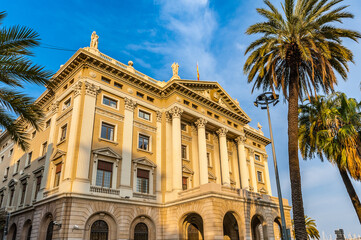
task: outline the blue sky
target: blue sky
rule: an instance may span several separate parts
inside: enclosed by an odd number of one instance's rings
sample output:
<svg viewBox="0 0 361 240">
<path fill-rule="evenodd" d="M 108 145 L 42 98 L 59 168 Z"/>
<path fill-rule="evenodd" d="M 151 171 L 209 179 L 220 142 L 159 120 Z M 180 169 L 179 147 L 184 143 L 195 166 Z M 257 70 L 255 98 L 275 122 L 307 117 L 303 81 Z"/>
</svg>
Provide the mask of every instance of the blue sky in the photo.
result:
<svg viewBox="0 0 361 240">
<path fill-rule="evenodd" d="M 124 63 L 132 60 L 136 69 L 158 80 L 168 81 L 172 75 L 171 64 L 176 61 L 180 64 L 179 75 L 184 79 L 196 79 L 196 64 L 198 60 L 201 80 L 218 81 L 233 98 L 237 98 L 241 106 L 253 120 L 251 126 L 256 127 L 258 121 L 262 125 L 264 133 L 269 137 L 265 111 L 253 107 L 253 101 L 260 92 L 251 93 L 252 86 L 248 84 L 242 70 L 245 60 L 244 51 L 246 47 L 256 37 L 244 35 L 248 26 L 261 20 L 255 8 L 264 6 L 261 0 L 233 0 L 223 1 L 189 0 L 165 1 L 167 0 L 139 1 L 124 0 L 120 1 L 27 1 L 23 0 L 11 1 L 5 0 L 2 5 L 9 15 L 3 23 L 8 26 L 18 24 L 31 27 L 39 33 L 43 43 L 75 51 L 59 51 L 36 47 L 34 61 L 55 72 L 66 62 L 77 49 L 89 46 L 91 31 L 96 31 L 99 36 L 99 47 L 100 51 Z M 318 159 L 305 161 L 301 160 L 301 168 L 305 213 L 316 220 L 320 232 L 324 231 L 327 236 L 334 235 L 334 229 L 343 228 L 346 233 L 361 234 L 360 225 L 336 168 L 327 162 L 322 162 Z M 290 183 L 288 171 L 287 134 L 287 106 L 282 100 L 271 112 L 283 194 L 290 201 Z M 349 78 L 347 82 L 340 81 L 336 90 L 344 92 L 360 101 L 360 80 L 358 70 L 361 64 L 361 45 L 350 41 L 345 41 L 345 45 L 355 53 L 355 64 L 350 66 Z M 344 1 L 351 6 L 349 10 L 356 15 L 355 19 L 344 21 L 344 27 L 361 32 L 361 1 L 355 0 Z M 44 91 L 43 87 L 28 86 L 25 90 L 36 98 Z M 272 182 L 273 196 L 277 195 L 272 164 L 270 163 L 270 173 Z M 361 184 L 354 182 L 354 186 L 361 198 Z M 279 7 L 280 0 L 271 0 Z M 272 162 L 270 145 L 267 149 Z"/>
</svg>

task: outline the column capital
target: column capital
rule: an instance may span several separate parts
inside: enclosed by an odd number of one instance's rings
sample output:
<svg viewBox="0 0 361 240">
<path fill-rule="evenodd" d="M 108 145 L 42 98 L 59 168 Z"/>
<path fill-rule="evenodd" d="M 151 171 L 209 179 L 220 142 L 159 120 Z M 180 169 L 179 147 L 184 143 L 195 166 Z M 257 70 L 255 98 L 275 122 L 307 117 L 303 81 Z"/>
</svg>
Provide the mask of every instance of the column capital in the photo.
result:
<svg viewBox="0 0 361 240">
<path fill-rule="evenodd" d="M 207 120 L 203 118 L 199 118 L 195 123 L 195 124 L 197 127 L 198 128 L 205 128 L 205 126 L 207 122 Z"/>
<path fill-rule="evenodd" d="M 161 122 L 162 120 L 162 112 L 158 111 L 157 110 L 156 115 L 157 122 Z"/>
<path fill-rule="evenodd" d="M 238 137 L 234 140 L 239 144 L 237 145 L 244 144 L 245 144 L 247 138 L 243 135 L 242 135 Z"/>
<path fill-rule="evenodd" d="M 255 153 L 254 149 L 249 148 L 249 153 L 253 155 Z"/>
<path fill-rule="evenodd" d="M 76 97 L 81 94 L 82 87 L 83 83 L 82 81 L 79 81 L 75 83 L 73 87 L 74 95 L 74 97 Z"/>
<path fill-rule="evenodd" d="M 124 98 L 125 104 L 125 109 L 132 111 L 134 111 L 135 108 L 137 104 L 135 101 L 126 97 Z"/>
<path fill-rule="evenodd" d="M 51 110 L 53 114 L 56 114 L 59 110 L 59 101 L 56 101 L 52 103 L 51 106 Z"/>
<path fill-rule="evenodd" d="M 262 154 L 265 161 L 267 161 L 268 157 L 268 155 L 266 154 Z"/>
<path fill-rule="evenodd" d="M 172 121 L 172 117 L 170 113 L 168 112 L 170 111 L 166 111 L 165 113 L 165 117 L 167 122 L 171 122 Z"/>
<path fill-rule="evenodd" d="M 173 118 L 180 118 L 183 112 L 183 109 L 179 108 L 181 107 L 175 106 L 168 112 L 172 115 Z"/>
<path fill-rule="evenodd" d="M 100 91 L 100 87 L 92 83 L 85 81 L 85 94 L 88 95 L 96 97 L 97 95 Z"/>
<path fill-rule="evenodd" d="M 217 130 L 217 134 L 221 137 L 226 137 L 226 135 L 228 131 L 226 128 L 221 128 Z"/>
</svg>

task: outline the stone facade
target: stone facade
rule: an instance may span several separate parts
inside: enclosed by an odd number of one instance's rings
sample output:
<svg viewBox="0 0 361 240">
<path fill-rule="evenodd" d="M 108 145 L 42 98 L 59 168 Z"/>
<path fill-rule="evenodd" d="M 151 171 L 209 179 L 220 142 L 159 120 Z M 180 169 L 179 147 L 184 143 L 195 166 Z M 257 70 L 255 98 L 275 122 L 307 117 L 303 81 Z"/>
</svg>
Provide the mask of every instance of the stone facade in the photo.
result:
<svg viewBox="0 0 361 240">
<path fill-rule="evenodd" d="M 240 107 L 238 101 L 233 100 L 217 82 L 182 80 L 178 75 L 178 66 L 173 77 L 167 82 L 157 81 L 135 70 L 131 61 L 126 66 L 98 51 L 98 37 L 93 33 L 91 46 L 77 51 L 59 70 L 53 77 L 55 89 L 45 91 L 36 101 L 45 111 L 44 128 L 38 132 L 30 126 L 25 127 L 32 139 L 29 151 L 24 152 L 12 142 L 6 131 L 0 135 L 0 209 L 8 227 L 7 239 L 211 239 L 279 239 L 280 217 L 277 198 L 272 197 L 267 158 L 265 147 L 271 142 L 260 129 L 256 130 L 249 126 L 250 119 Z M 284 199 L 287 228 L 291 227 L 290 208 Z"/>
</svg>

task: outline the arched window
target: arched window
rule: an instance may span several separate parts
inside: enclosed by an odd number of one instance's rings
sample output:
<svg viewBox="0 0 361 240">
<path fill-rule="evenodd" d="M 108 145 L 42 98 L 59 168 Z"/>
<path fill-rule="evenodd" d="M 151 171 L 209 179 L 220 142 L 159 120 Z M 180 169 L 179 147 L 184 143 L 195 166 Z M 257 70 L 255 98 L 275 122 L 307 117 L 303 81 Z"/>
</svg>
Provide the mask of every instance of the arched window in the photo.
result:
<svg viewBox="0 0 361 240">
<path fill-rule="evenodd" d="M 46 240 L 52 240 L 53 234 L 54 223 L 55 222 L 51 221 L 48 226 L 46 234 Z"/>
<path fill-rule="evenodd" d="M 32 225 L 30 225 L 27 232 L 26 240 L 30 240 L 31 238 Z"/>
<path fill-rule="evenodd" d="M 139 223 L 135 226 L 134 233 L 134 240 L 148 240 L 148 228 L 146 224 L 144 223 Z"/>
<path fill-rule="evenodd" d="M 12 231 L 12 238 L 10 239 L 15 240 L 16 240 L 17 230 L 17 229 L 16 225 L 13 225 L 13 230 L 10 230 L 11 233 Z"/>
<path fill-rule="evenodd" d="M 97 220 L 92 224 L 91 229 L 90 240 L 106 240 L 108 239 L 108 235 L 109 231 L 108 225 L 105 221 L 101 220 Z"/>
</svg>

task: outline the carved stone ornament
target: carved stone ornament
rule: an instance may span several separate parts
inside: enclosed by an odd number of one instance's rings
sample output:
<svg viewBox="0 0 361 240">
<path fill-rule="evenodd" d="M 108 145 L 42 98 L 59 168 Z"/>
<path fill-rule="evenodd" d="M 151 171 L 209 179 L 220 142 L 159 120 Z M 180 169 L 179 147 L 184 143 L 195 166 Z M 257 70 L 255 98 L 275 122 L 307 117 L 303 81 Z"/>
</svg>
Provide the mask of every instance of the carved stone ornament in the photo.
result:
<svg viewBox="0 0 361 240">
<path fill-rule="evenodd" d="M 56 101 L 52 103 L 51 106 L 51 110 L 53 114 L 57 113 L 59 110 L 59 101 Z"/>
<path fill-rule="evenodd" d="M 263 157 L 266 162 L 268 158 L 268 155 L 267 154 L 263 154 Z"/>
<path fill-rule="evenodd" d="M 96 78 L 96 76 L 97 76 L 95 72 L 91 71 L 89 75 L 91 76 L 89 77 Z"/>
<path fill-rule="evenodd" d="M 236 138 L 235 141 L 239 144 L 245 144 L 246 140 L 246 137 L 244 136 L 240 136 Z"/>
<path fill-rule="evenodd" d="M 249 153 L 252 155 L 254 155 L 255 152 L 254 149 L 249 149 Z"/>
<path fill-rule="evenodd" d="M 84 82 L 78 81 L 73 87 L 74 91 L 74 95 L 75 97 L 79 95 L 80 95 L 83 83 Z"/>
<path fill-rule="evenodd" d="M 195 123 L 195 125 L 199 128 L 205 128 L 205 126 L 207 122 L 207 120 L 203 118 L 199 118 Z"/>
<path fill-rule="evenodd" d="M 85 84 L 85 94 L 92 96 L 94 96 L 94 97 L 99 93 L 100 87 L 95 85 L 95 84 L 90 83 L 86 81 Z"/>
<path fill-rule="evenodd" d="M 125 98 L 125 109 L 132 111 L 134 111 L 134 110 L 136 106 L 137 105 L 135 101 L 126 97 Z"/>
<path fill-rule="evenodd" d="M 91 40 L 90 45 L 91 48 L 98 49 L 98 41 L 99 37 L 96 33 L 94 30 L 91 36 Z"/>
<path fill-rule="evenodd" d="M 178 74 L 179 64 L 174 62 L 171 67 L 172 67 L 173 76 L 175 77 L 179 75 Z"/>
<path fill-rule="evenodd" d="M 221 137 L 226 137 L 226 135 L 228 131 L 226 128 L 221 128 L 217 130 L 217 134 Z"/>
<path fill-rule="evenodd" d="M 168 110 L 166 113 L 165 111 L 165 117 L 167 122 L 171 122 L 172 120 L 171 114 L 170 114 Z"/>
<path fill-rule="evenodd" d="M 175 106 L 169 111 L 173 118 L 180 118 L 182 113 L 183 113 L 183 109 L 179 108 L 181 107 Z"/>
<path fill-rule="evenodd" d="M 161 122 L 162 120 L 162 112 L 158 111 L 156 113 L 157 122 Z"/>
</svg>

